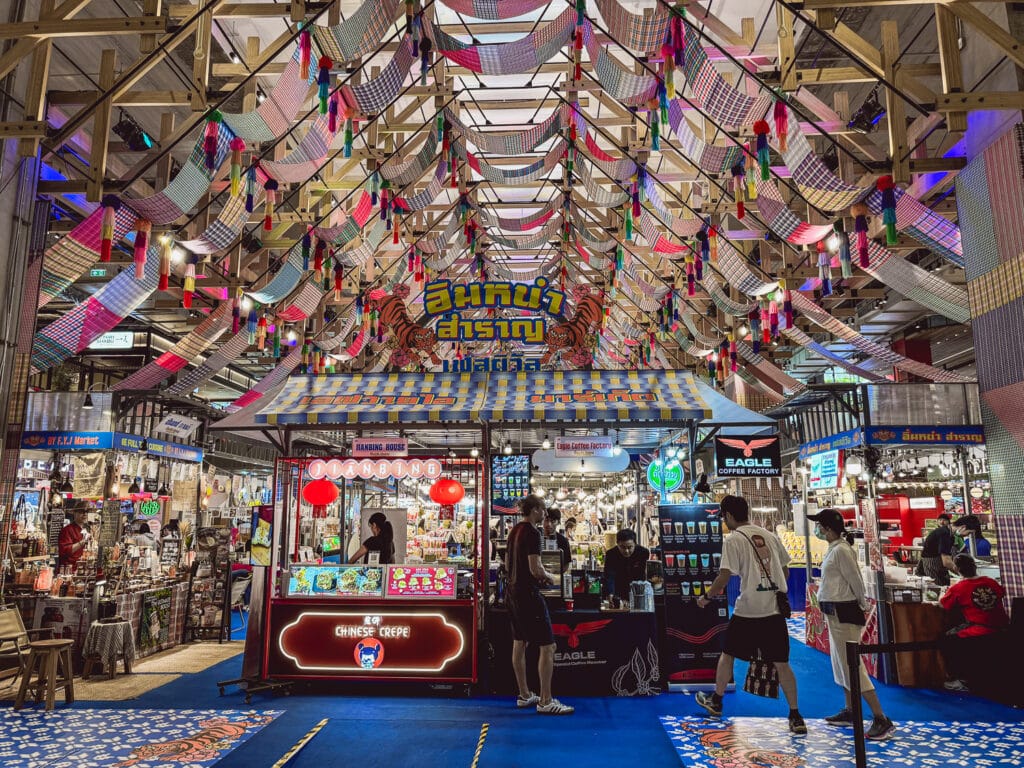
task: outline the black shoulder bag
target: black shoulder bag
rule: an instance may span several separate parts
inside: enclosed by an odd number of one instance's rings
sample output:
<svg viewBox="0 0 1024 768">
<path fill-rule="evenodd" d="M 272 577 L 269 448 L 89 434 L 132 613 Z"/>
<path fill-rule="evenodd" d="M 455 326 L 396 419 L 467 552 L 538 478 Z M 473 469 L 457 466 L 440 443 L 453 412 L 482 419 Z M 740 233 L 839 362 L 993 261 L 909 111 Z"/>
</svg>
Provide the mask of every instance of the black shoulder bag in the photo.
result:
<svg viewBox="0 0 1024 768">
<path fill-rule="evenodd" d="M 771 589 L 774 590 L 778 611 L 781 616 L 786 619 L 790 618 L 792 614 L 792 610 L 789 602 L 787 593 L 779 589 L 772 579 L 768 568 L 766 568 L 760 557 L 756 546 L 750 538 L 737 528 L 735 532 L 741 534 L 750 544 L 755 553 L 755 557 Z"/>
</svg>

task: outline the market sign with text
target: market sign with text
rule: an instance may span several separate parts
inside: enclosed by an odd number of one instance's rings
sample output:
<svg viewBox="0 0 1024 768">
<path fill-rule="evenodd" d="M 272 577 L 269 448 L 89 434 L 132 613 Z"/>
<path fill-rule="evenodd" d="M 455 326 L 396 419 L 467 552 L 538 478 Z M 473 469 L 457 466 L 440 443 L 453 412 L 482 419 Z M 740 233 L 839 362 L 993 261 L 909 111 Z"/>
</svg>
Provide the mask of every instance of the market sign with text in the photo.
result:
<svg viewBox="0 0 1024 768">
<path fill-rule="evenodd" d="M 545 318 L 516 316 L 509 318 L 498 317 L 464 318 L 460 313 L 465 310 L 506 308 L 523 312 L 543 312 L 556 317 L 562 316 L 566 294 L 551 287 L 545 278 L 537 278 L 532 284 L 497 281 L 477 282 L 462 284 L 437 279 L 426 284 L 423 297 L 425 313 L 429 317 L 439 318 L 436 327 L 437 341 L 450 343 L 476 341 L 514 340 L 529 344 L 543 344 L 546 330 Z"/>
<path fill-rule="evenodd" d="M 560 436 L 555 438 L 555 456 L 559 458 L 581 458 L 596 457 L 607 458 L 613 456 L 614 446 L 614 440 L 610 437 L 568 437 Z"/>
<path fill-rule="evenodd" d="M 483 357 L 485 358 L 466 356 L 459 360 L 442 360 L 442 372 L 504 372 L 537 371 L 541 370 L 541 364 L 538 358 L 529 358 L 515 353 L 503 356 Z"/>
<path fill-rule="evenodd" d="M 984 428 L 980 425 L 962 425 L 950 426 L 943 425 L 939 426 L 874 426 L 864 427 L 865 439 L 868 444 L 905 444 L 909 445 L 950 444 L 983 445 L 985 441 Z"/>
<path fill-rule="evenodd" d="M 675 492 L 682 486 L 684 478 L 684 472 L 681 464 L 677 459 L 666 462 L 655 460 L 648 465 L 647 474 L 648 484 L 656 491 L 661 492 L 664 484 L 664 492 L 669 493 Z M 664 473 L 664 483 L 662 478 Z"/>
<path fill-rule="evenodd" d="M 408 453 L 408 440 L 404 438 L 353 438 L 352 455 L 356 457 L 406 457 Z"/>
<path fill-rule="evenodd" d="M 719 477 L 780 477 L 782 472 L 780 441 L 778 436 L 731 436 L 715 438 L 715 454 L 716 472 Z"/>
<path fill-rule="evenodd" d="M 813 490 L 838 488 L 842 472 L 842 451 L 834 450 L 813 455 L 809 461 L 808 488 Z"/>
<path fill-rule="evenodd" d="M 800 460 L 805 460 L 816 454 L 829 451 L 855 448 L 862 444 L 862 434 L 860 428 L 835 434 L 828 437 L 806 443 L 800 446 L 798 456 Z"/>
<path fill-rule="evenodd" d="M 103 450 L 112 448 L 113 434 L 109 432 L 72 432 L 50 431 L 29 431 L 22 434 L 21 448 L 26 449 L 95 450 Z"/>
<path fill-rule="evenodd" d="M 460 680 L 471 681 L 474 677 L 473 605 L 446 605 L 393 609 L 378 604 L 358 606 L 333 603 L 314 605 L 304 602 L 278 602 L 272 605 L 268 674 L 284 677 L 328 677 Z"/>
<path fill-rule="evenodd" d="M 118 450 L 135 451 L 141 451 L 144 440 L 146 444 L 146 453 L 184 461 L 198 463 L 202 462 L 203 456 L 203 450 L 196 447 L 123 433 L 113 433 L 113 447 Z"/>
</svg>

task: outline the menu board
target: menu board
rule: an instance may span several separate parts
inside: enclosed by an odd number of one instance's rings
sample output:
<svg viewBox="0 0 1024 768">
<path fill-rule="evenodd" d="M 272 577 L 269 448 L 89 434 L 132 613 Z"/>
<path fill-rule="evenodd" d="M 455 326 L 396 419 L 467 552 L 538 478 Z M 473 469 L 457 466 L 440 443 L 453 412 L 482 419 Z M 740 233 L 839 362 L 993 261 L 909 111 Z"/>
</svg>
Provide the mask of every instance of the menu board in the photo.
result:
<svg viewBox="0 0 1024 768">
<path fill-rule="evenodd" d="M 65 514 L 62 508 L 57 510 L 49 512 L 47 520 L 47 537 L 48 553 L 52 556 L 57 556 L 59 551 L 59 540 L 60 534 L 66 522 Z"/>
<path fill-rule="evenodd" d="M 523 455 L 492 455 L 491 472 L 491 501 L 493 514 L 519 514 L 518 503 L 530 493 L 530 455 Z"/>
<path fill-rule="evenodd" d="M 659 529 L 664 569 L 665 651 L 663 658 L 670 685 L 706 684 L 714 681 L 717 663 L 728 618 L 728 609 L 724 596 L 720 596 L 704 609 L 697 605 L 697 599 L 705 595 L 720 570 L 723 534 L 718 504 L 665 504 L 658 507 Z"/>
<path fill-rule="evenodd" d="M 418 598 L 452 598 L 456 597 L 457 575 L 457 568 L 448 566 L 410 565 L 393 565 L 388 567 L 387 590 L 387 597 Z"/>
<path fill-rule="evenodd" d="M 350 565 L 343 566 L 291 565 L 287 596 L 319 597 L 383 597 L 384 566 Z"/>
<path fill-rule="evenodd" d="M 99 546 L 112 547 L 120 541 L 123 525 L 123 517 L 119 499 L 105 501 L 101 511 L 100 526 L 99 533 L 97 537 Z"/>
</svg>

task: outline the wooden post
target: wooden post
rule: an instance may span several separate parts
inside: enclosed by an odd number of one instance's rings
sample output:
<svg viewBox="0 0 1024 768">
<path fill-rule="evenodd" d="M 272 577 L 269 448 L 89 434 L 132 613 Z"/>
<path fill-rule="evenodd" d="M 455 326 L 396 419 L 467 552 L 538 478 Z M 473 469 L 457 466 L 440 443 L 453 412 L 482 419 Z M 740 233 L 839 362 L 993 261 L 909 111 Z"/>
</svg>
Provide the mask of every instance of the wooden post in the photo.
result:
<svg viewBox="0 0 1024 768">
<path fill-rule="evenodd" d="M 109 95 L 96 108 L 94 117 L 90 158 L 90 167 L 92 178 L 86 183 L 86 199 L 92 202 L 99 202 L 102 196 L 108 150 L 108 142 L 111 124 L 112 99 Z M 116 51 L 112 49 L 102 50 L 99 78 L 99 89 L 108 91 L 115 83 Z"/>
<path fill-rule="evenodd" d="M 887 88 L 887 108 L 889 143 L 893 179 L 898 183 L 910 183 L 910 177 L 905 104 L 899 94 Z M 882 61 L 884 76 L 890 82 L 895 82 L 895 63 L 901 54 L 897 21 L 887 20 L 881 22 L 882 54 Z"/>
<path fill-rule="evenodd" d="M 794 36 L 794 26 L 792 14 L 781 5 L 777 3 L 776 10 L 778 33 L 779 67 L 780 71 L 780 88 L 784 91 L 791 91 L 796 89 L 798 85 Z"/>
<path fill-rule="evenodd" d="M 46 107 L 44 96 L 48 79 L 52 48 L 52 40 L 45 37 L 33 51 L 29 79 L 26 89 L 24 116 L 25 121 L 37 121 L 45 123 Z M 20 140 L 18 144 L 18 154 L 22 157 L 35 157 L 39 150 L 40 137 L 28 137 Z M 53 0 L 43 0 L 40 10 L 40 18 L 44 18 L 53 13 Z"/>
<path fill-rule="evenodd" d="M 209 83 L 211 54 L 213 14 L 211 10 L 200 15 L 195 28 L 195 45 L 191 88 L 192 86 L 191 107 L 193 111 L 204 111 L 207 107 L 207 95 Z"/>
<path fill-rule="evenodd" d="M 167 153 L 157 163 L 156 170 L 155 189 L 163 190 L 169 182 L 171 177 L 172 163 L 172 153 Z M 160 138 L 161 142 L 166 140 L 174 133 L 175 117 L 174 112 L 165 112 L 161 115 Z"/>
<path fill-rule="evenodd" d="M 255 109 L 257 105 L 257 94 L 258 78 L 251 78 L 243 87 L 243 112 L 249 112 Z M 246 64 L 251 70 L 256 66 L 260 56 L 261 38 L 257 36 L 247 37 L 246 46 Z"/>
<path fill-rule="evenodd" d="M 155 51 L 157 47 L 158 35 L 154 33 L 148 33 L 140 35 L 139 48 L 140 54 L 147 55 Z M 160 16 L 162 12 L 162 0 L 143 0 L 143 14 L 147 16 Z"/>
<path fill-rule="evenodd" d="M 958 43 L 957 18 L 944 5 L 936 4 L 934 8 L 943 89 L 944 93 L 963 93 L 963 78 L 960 53 Z M 947 130 L 953 133 L 961 133 L 967 130 L 967 113 L 963 111 L 950 111 L 945 113 Z"/>
</svg>

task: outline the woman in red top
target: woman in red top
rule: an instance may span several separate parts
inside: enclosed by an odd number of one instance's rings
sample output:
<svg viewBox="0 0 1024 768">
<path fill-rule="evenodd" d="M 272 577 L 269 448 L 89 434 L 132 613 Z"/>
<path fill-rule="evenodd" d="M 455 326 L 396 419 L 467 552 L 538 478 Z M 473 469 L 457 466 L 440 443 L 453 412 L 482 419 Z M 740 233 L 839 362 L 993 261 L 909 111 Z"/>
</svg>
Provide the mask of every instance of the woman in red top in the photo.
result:
<svg viewBox="0 0 1024 768">
<path fill-rule="evenodd" d="M 1009 626 L 1009 619 L 1003 603 L 1005 590 L 997 581 L 985 576 L 978 576 L 975 561 L 968 555 L 958 555 L 954 561 L 955 567 L 963 579 L 949 588 L 940 600 L 942 607 L 948 611 L 958 611 L 963 621 L 944 636 L 940 642 L 947 672 L 951 679 L 945 683 L 946 690 L 967 691 L 966 679 L 970 678 L 975 665 L 974 660 L 983 657 L 987 645 L 994 635 Z"/>
</svg>

